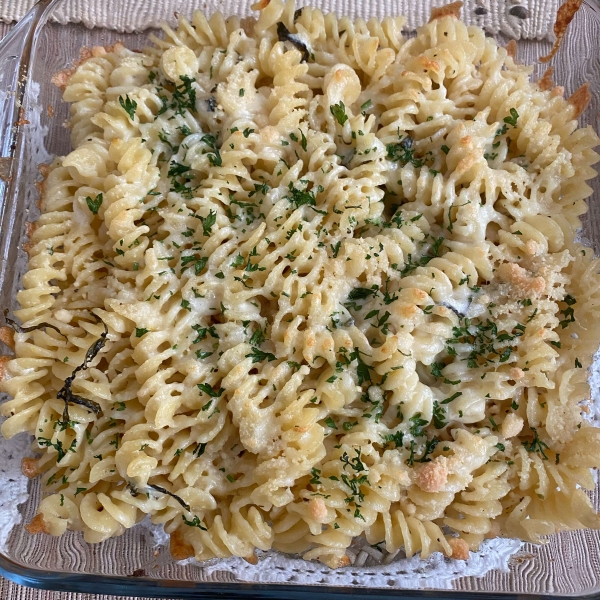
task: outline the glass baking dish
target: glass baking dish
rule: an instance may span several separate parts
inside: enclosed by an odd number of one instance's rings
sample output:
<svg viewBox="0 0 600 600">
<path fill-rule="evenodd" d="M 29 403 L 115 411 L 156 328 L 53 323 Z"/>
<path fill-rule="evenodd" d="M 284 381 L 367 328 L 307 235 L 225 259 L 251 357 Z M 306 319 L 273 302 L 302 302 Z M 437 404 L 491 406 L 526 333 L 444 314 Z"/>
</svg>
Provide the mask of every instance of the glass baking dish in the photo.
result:
<svg viewBox="0 0 600 600">
<path fill-rule="evenodd" d="M 159 532 L 142 525 L 127 531 L 125 535 L 96 545 L 87 545 L 79 534 L 71 531 L 60 538 L 29 535 L 21 525 L 32 520 L 41 492 L 38 480 L 26 481 L 18 469 L 29 441 L 21 435 L 9 442 L 0 438 L 0 574 L 21 584 L 54 590 L 162 597 L 199 598 L 210 597 L 301 598 L 310 593 L 329 598 L 405 597 L 471 598 L 568 597 L 600 598 L 600 531 L 581 531 L 553 536 L 545 546 L 511 544 L 502 551 L 489 544 L 464 564 L 441 558 L 422 563 L 416 559 L 385 566 L 351 566 L 337 571 L 312 563 L 297 561 L 285 565 L 261 560 L 257 566 L 211 561 L 208 566 L 172 559 Z M 252 13 L 248 2 L 163 0 L 150 9 L 144 0 L 90 0 L 84 3 L 65 1 L 49 8 L 47 2 L 38 4 L 5 39 L 0 47 L 0 307 L 12 307 L 26 262 L 23 246 L 30 223 L 38 216 L 36 182 L 41 180 L 37 167 L 70 150 L 69 137 L 63 126 L 69 108 L 61 99 L 61 91 L 51 83 L 51 75 L 74 63 L 82 47 L 111 44 L 119 40 L 132 49 L 142 48 L 160 20 L 175 23 L 178 12 L 189 15 L 195 8 L 245 16 Z M 547 67 L 535 61 L 549 51 L 558 2 L 554 0 L 466 0 L 462 15 L 470 24 L 483 24 L 503 45 L 516 36 L 518 61 L 535 64 L 533 79 L 539 78 Z M 550 64 L 555 69 L 554 79 L 564 87 L 567 96 L 588 80 L 593 100 L 579 121 L 600 131 L 600 3 L 596 0 L 586 0 L 570 27 L 561 48 Z M 409 0 L 389 1 L 316 0 L 311 3 L 323 9 L 365 18 L 409 13 L 407 32 L 428 19 L 430 5 L 441 5 L 440 1 Z M 581 236 L 600 252 L 600 181 L 596 178 Z M 600 403 L 599 377 L 591 372 L 592 393 Z M 598 488 L 593 498 L 597 511 L 600 506 Z"/>
</svg>

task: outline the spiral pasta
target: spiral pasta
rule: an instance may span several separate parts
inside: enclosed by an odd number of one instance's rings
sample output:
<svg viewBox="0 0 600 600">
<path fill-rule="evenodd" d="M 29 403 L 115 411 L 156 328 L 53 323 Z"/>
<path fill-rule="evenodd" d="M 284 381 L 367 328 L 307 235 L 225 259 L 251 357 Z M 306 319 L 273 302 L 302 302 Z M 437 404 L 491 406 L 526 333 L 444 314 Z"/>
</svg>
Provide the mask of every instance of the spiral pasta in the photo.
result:
<svg viewBox="0 0 600 600">
<path fill-rule="evenodd" d="M 575 109 L 560 96 L 529 82 L 530 68 L 520 65 L 481 30 L 449 16 L 433 19 L 411 39 L 401 37 L 403 18 L 353 21 L 281 0 L 270 0 L 255 21 L 194 13 L 140 54 L 118 45 L 90 50 L 73 73 L 63 74 L 64 100 L 71 103 L 72 153 L 53 162 L 44 185 L 43 212 L 31 236 L 29 269 L 18 292 L 13 357 L 3 357 L 1 389 L 13 398 L 2 404 L 3 435 L 33 434 L 36 459 L 26 459 L 27 473 L 43 475 L 48 493 L 39 506 L 35 530 L 59 535 L 72 528 L 94 543 L 119 535 L 148 515 L 171 535 L 173 555 L 201 560 L 239 556 L 252 560 L 255 549 L 299 553 L 335 568 L 352 563 L 348 548 L 359 536 L 394 553 L 465 557 L 487 537 L 512 536 L 537 542 L 560 530 L 600 526 L 585 491 L 595 487 L 589 470 L 600 466 L 600 433 L 581 416 L 590 393 L 585 374 L 597 345 L 594 326 L 600 314 L 600 280 L 594 252 L 574 240 L 594 173 L 596 133 L 577 126 Z"/>
</svg>

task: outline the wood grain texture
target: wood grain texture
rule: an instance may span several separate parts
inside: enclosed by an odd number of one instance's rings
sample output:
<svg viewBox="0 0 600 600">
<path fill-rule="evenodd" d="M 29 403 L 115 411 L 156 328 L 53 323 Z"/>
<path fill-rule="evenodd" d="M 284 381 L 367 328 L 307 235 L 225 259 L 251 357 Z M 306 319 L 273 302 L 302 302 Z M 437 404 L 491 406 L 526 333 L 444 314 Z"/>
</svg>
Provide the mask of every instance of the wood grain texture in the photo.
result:
<svg viewBox="0 0 600 600">
<path fill-rule="evenodd" d="M 5 600 L 153 600 L 150 598 L 113 596 L 82 593 L 54 592 L 21 586 L 3 578 L 0 578 L 0 599 Z M 176 600 L 175 598 L 170 600 Z"/>
</svg>

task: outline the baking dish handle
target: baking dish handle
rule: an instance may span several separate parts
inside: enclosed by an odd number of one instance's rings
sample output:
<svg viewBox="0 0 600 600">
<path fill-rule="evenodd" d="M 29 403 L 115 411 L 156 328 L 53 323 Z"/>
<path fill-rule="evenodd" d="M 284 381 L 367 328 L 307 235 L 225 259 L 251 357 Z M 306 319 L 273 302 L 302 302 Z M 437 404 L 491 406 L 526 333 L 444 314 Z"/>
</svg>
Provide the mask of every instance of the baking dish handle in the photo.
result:
<svg viewBox="0 0 600 600">
<path fill-rule="evenodd" d="M 15 187 L 19 178 L 18 173 L 23 146 L 19 133 L 21 127 L 25 122 L 25 100 L 31 60 L 39 31 L 56 5 L 56 0 L 42 0 L 34 6 L 0 43 L 0 228 L 5 231 L 10 231 L 15 225 L 16 198 Z M 3 285 L 9 253 L 3 242 L 0 248 L 0 286 Z M 4 240 L 9 240 L 11 236 L 2 236 Z"/>
</svg>

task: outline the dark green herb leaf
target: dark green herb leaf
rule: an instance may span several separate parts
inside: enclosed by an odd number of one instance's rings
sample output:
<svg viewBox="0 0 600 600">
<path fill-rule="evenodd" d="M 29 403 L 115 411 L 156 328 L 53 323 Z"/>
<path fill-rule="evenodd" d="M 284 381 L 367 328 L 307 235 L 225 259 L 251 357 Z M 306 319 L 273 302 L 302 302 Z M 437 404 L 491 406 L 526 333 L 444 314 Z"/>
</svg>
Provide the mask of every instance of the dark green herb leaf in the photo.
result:
<svg viewBox="0 0 600 600">
<path fill-rule="evenodd" d="M 404 435 L 402 431 L 398 431 L 392 434 L 388 434 L 381 436 L 385 444 L 386 445 L 393 442 L 396 448 L 402 447 L 403 443 L 403 437 Z"/>
<path fill-rule="evenodd" d="M 207 395 L 212 398 L 216 398 L 220 397 L 225 390 L 223 387 L 217 390 L 213 388 L 210 384 L 206 383 L 200 383 L 196 385 L 201 391 Z"/>
<path fill-rule="evenodd" d="M 70 421 L 68 411 L 69 404 L 75 404 L 83 406 L 94 413 L 98 417 L 102 415 L 102 409 L 99 403 L 83 398 L 72 393 L 71 386 L 78 372 L 86 370 L 105 344 L 108 333 L 108 328 L 104 322 L 92 313 L 92 315 L 102 323 L 104 330 L 99 339 L 94 342 L 88 349 L 83 362 L 74 369 L 70 377 L 66 378 L 64 386 L 57 392 L 57 398 L 64 401 L 65 405 L 63 413 L 63 421 L 66 422 Z"/>
<path fill-rule="evenodd" d="M 445 409 L 436 401 L 434 401 L 433 406 L 433 421 L 435 429 L 441 429 L 447 425 Z"/>
<path fill-rule="evenodd" d="M 332 429 L 338 429 L 335 423 L 331 417 L 327 417 L 324 421 L 327 426 Z"/>
<path fill-rule="evenodd" d="M 203 526 L 202 522 L 201 521 L 198 516 L 194 516 L 193 520 L 189 520 L 184 516 L 186 515 L 182 515 L 182 519 L 186 525 L 199 528 L 203 531 L 207 531 L 207 528 Z"/>
<path fill-rule="evenodd" d="M 451 402 L 455 399 L 462 395 L 462 392 L 457 392 L 452 395 L 452 396 L 441 401 L 441 404 L 447 404 Z"/>
<path fill-rule="evenodd" d="M 217 213 L 211 209 L 206 217 L 200 217 L 201 223 L 202 221 L 203 231 L 204 235 L 208 237 L 212 231 L 212 227 L 215 226 Z"/>
<path fill-rule="evenodd" d="M 269 362 L 276 360 L 275 354 L 264 352 L 258 348 L 252 346 L 252 352 L 245 356 L 252 358 L 252 364 L 257 363 L 266 360 Z"/>
<path fill-rule="evenodd" d="M 320 476 L 321 472 L 322 471 L 313 467 L 311 470 L 312 479 L 308 482 L 311 484 L 317 485 L 321 484 Z"/>
<path fill-rule="evenodd" d="M 348 298 L 350 300 L 356 300 L 365 299 L 371 296 L 375 297 L 378 293 L 378 289 L 377 286 L 373 286 L 373 288 L 356 288 L 350 291 Z"/>
<path fill-rule="evenodd" d="M 506 117 L 503 119 L 504 123 L 511 125 L 516 128 L 519 115 L 515 108 L 510 108 L 510 116 Z"/>
<path fill-rule="evenodd" d="M 207 443 L 198 443 L 196 447 L 193 452 L 193 456 L 198 457 L 202 456 L 204 453 L 207 446 Z"/>
<path fill-rule="evenodd" d="M 422 414 L 421 412 L 417 412 L 416 414 L 409 418 L 409 420 L 412 424 L 409 430 L 413 437 L 418 437 L 424 435 L 423 431 L 423 427 L 429 423 L 426 420 L 421 418 Z"/>
<path fill-rule="evenodd" d="M 433 453 L 440 440 L 436 437 L 433 437 L 431 440 L 427 440 L 425 450 L 423 456 L 417 461 L 422 463 L 431 462 L 431 458 L 428 456 Z"/>
<path fill-rule="evenodd" d="M 547 460 L 548 458 L 543 449 L 548 449 L 548 447 L 539 437 L 536 428 L 530 427 L 534 434 L 534 438 L 531 442 L 523 441 L 522 443 L 525 448 L 528 452 L 537 452 L 541 454 L 543 458 L 543 460 Z"/>
<path fill-rule="evenodd" d="M 362 104 L 360 108 L 362 113 L 363 112 L 364 112 L 373 106 L 372 101 L 373 100 L 369 99 L 367 101 Z"/>
<path fill-rule="evenodd" d="M 103 202 L 103 197 L 102 193 L 99 193 L 94 200 L 89 196 L 86 197 L 86 202 L 89 209 L 94 215 L 98 214 L 99 209 Z"/>
<path fill-rule="evenodd" d="M 344 102 L 340 100 L 339 104 L 330 105 L 330 111 L 339 124 L 343 126 L 348 119 L 348 117 L 345 111 L 345 107 Z"/>
<path fill-rule="evenodd" d="M 136 109 L 137 109 L 137 104 L 135 100 L 131 100 L 127 94 L 124 101 L 120 95 L 119 98 L 119 102 L 122 108 L 126 111 L 129 116 L 129 118 L 133 121 Z"/>
</svg>

